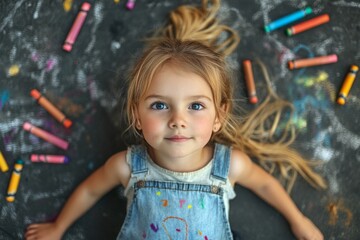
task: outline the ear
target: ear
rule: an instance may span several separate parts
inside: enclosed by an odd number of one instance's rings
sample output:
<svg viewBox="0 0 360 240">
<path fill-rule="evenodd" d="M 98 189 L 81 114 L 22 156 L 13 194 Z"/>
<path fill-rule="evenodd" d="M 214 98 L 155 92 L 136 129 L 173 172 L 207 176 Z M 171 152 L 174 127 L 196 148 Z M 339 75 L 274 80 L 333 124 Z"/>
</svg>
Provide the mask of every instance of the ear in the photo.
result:
<svg viewBox="0 0 360 240">
<path fill-rule="evenodd" d="M 133 115 L 135 122 L 135 127 L 137 130 L 141 130 L 142 129 L 141 124 L 139 118 L 138 110 L 136 109 L 133 110 Z"/>
<path fill-rule="evenodd" d="M 216 120 L 215 121 L 213 128 L 213 132 L 215 133 L 219 131 L 221 127 L 221 125 L 220 121 Z"/>
<path fill-rule="evenodd" d="M 140 119 L 136 119 L 135 126 L 137 130 L 141 130 L 142 128 L 141 129 L 141 124 L 139 120 Z"/>
<path fill-rule="evenodd" d="M 227 106 L 228 105 L 224 104 L 220 107 L 217 117 L 215 119 L 213 127 L 213 132 L 215 133 L 219 131 L 222 125 L 222 124 L 224 117 L 224 116 L 226 112 Z"/>
</svg>

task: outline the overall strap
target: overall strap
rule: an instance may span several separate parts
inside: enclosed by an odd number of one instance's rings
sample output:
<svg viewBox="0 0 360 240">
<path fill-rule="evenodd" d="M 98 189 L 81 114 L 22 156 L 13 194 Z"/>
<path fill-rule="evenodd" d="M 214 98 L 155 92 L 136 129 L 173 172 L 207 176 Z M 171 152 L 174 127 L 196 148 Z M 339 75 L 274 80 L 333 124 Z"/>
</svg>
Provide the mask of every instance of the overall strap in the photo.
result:
<svg viewBox="0 0 360 240">
<path fill-rule="evenodd" d="M 146 157 L 147 159 L 147 151 L 145 146 L 143 145 L 135 145 L 130 148 L 131 154 L 131 171 L 132 175 L 146 174 L 148 171 L 147 162 Z"/>
<path fill-rule="evenodd" d="M 211 172 L 211 178 L 218 180 L 219 180 L 225 184 L 228 176 L 230 161 L 231 147 L 216 143 L 214 149 L 213 164 Z"/>
</svg>

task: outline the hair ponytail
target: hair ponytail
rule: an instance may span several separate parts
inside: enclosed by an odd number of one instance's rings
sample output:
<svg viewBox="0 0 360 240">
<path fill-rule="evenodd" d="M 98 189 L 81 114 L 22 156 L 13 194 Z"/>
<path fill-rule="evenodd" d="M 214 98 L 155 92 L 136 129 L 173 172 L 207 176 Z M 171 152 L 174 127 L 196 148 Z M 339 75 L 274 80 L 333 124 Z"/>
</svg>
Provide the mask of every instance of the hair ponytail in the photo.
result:
<svg viewBox="0 0 360 240">
<path fill-rule="evenodd" d="M 202 4 L 201 7 L 197 7 L 190 5 L 184 5 L 179 7 L 171 12 L 169 18 L 169 23 L 162 29 L 157 32 L 154 37 L 150 39 L 152 42 L 161 41 L 164 39 L 169 39 L 183 41 L 196 41 L 201 43 L 206 46 L 210 47 L 219 54 L 226 56 L 232 53 L 235 49 L 240 41 L 238 34 L 231 28 L 225 25 L 219 24 L 217 18 L 217 13 L 220 7 L 220 0 L 213 0 L 211 5 L 208 0 L 202 0 Z"/>
</svg>

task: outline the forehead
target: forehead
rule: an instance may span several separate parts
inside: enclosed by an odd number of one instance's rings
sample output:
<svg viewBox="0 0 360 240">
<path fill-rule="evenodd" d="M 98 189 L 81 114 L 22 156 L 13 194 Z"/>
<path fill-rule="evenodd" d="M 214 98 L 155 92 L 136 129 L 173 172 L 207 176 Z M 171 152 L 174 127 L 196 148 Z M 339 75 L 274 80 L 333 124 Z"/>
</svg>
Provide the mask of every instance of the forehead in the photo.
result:
<svg viewBox="0 0 360 240">
<path fill-rule="evenodd" d="M 189 94 L 206 95 L 212 98 L 212 94 L 211 89 L 209 85 L 205 79 L 192 71 L 188 68 L 174 63 L 166 63 L 158 69 L 155 73 L 153 78 L 145 94 L 145 95 L 152 94 L 164 93 L 175 94 Z"/>
</svg>

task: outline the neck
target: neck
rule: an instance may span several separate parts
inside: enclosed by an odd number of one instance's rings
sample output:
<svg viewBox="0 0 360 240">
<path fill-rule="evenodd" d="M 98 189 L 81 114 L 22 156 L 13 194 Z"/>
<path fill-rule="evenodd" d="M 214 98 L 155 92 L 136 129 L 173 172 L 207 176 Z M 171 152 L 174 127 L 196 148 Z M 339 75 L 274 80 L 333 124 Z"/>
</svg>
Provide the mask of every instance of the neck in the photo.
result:
<svg viewBox="0 0 360 240">
<path fill-rule="evenodd" d="M 165 156 L 151 148 L 150 147 L 148 151 L 150 156 L 154 163 L 155 163 L 161 167 L 171 171 L 178 172 L 192 172 L 200 169 L 207 165 L 212 158 L 213 154 L 213 147 L 209 146 L 205 146 L 205 147 L 196 152 L 194 152 L 188 155 L 175 158 L 170 158 L 169 156 Z"/>
</svg>

